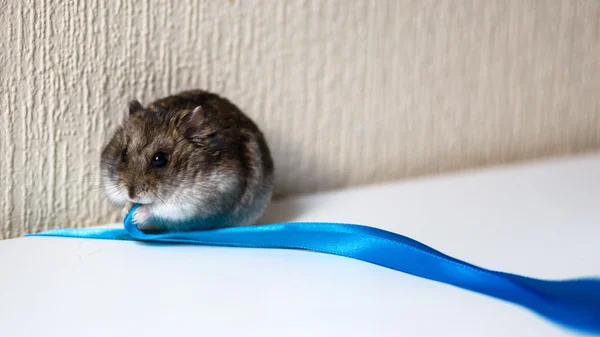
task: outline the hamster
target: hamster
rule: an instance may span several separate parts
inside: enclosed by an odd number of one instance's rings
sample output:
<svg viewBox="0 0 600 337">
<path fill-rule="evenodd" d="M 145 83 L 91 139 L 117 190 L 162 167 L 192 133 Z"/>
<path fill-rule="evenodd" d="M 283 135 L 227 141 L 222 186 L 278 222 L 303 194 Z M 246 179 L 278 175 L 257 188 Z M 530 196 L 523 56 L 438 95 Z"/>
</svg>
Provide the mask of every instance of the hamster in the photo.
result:
<svg viewBox="0 0 600 337">
<path fill-rule="evenodd" d="M 134 224 L 142 231 L 151 232 L 199 230 L 252 225 L 259 220 L 271 199 L 274 185 L 274 166 L 270 151 L 264 136 L 258 126 L 235 105 L 217 94 L 201 90 L 188 90 L 154 101 L 145 107 L 136 99 L 129 103 L 127 116 L 102 151 L 100 163 L 102 185 L 107 198 L 115 205 L 122 207 L 125 215 L 134 203 L 140 204 L 132 216 Z"/>
</svg>

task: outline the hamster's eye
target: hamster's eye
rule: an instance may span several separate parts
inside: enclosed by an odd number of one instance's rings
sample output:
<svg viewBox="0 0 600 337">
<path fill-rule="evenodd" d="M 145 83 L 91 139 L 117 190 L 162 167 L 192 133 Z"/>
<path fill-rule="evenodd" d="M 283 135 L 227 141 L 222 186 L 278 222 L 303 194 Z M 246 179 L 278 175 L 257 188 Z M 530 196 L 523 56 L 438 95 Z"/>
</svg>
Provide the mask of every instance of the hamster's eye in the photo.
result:
<svg viewBox="0 0 600 337">
<path fill-rule="evenodd" d="M 160 152 L 156 152 L 152 157 L 151 165 L 156 168 L 160 168 L 165 167 L 168 161 L 166 153 Z"/>
<path fill-rule="evenodd" d="M 121 151 L 120 158 L 123 163 L 126 163 L 128 158 L 127 155 L 127 149 L 124 149 Z"/>
</svg>

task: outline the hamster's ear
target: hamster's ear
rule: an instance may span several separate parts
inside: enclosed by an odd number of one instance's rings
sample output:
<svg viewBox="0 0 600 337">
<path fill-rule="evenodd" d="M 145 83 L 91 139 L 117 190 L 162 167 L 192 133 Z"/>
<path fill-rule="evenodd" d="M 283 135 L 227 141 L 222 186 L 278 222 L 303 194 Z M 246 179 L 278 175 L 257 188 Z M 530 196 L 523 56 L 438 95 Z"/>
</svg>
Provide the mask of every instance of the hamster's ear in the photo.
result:
<svg viewBox="0 0 600 337">
<path fill-rule="evenodd" d="M 122 117 L 122 123 L 126 123 L 128 119 L 143 111 L 144 109 L 141 103 L 137 100 L 130 100 L 126 109 L 124 109 Z"/>
<path fill-rule="evenodd" d="M 142 105 L 139 101 L 134 99 L 135 100 L 131 100 L 128 105 L 128 115 L 130 116 L 138 112 L 143 110 L 143 106 Z"/>
<path fill-rule="evenodd" d="M 179 120 L 179 127 L 183 134 L 187 137 L 192 137 L 200 131 L 202 124 L 205 120 L 204 115 L 204 110 L 202 106 L 198 106 L 193 110 L 184 112 Z"/>
</svg>

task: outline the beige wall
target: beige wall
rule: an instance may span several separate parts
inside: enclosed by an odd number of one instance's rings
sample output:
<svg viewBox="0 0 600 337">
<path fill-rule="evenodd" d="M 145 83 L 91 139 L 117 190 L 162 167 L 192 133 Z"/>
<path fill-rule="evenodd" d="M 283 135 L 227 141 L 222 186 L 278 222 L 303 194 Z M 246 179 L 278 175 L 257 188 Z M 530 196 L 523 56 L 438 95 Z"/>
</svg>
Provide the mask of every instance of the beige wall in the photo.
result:
<svg viewBox="0 0 600 337">
<path fill-rule="evenodd" d="M 183 89 L 199 87 L 217 91 L 232 99 L 260 124 L 272 145 L 278 170 L 278 196 L 455 170 L 465 168 L 600 148 L 600 0 L 437 1 L 365 0 L 278 1 L 222 0 L 175 1 L 108 1 L 0 0 L 0 201 L 0 239 L 58 226 L 87 226 L 116 220 L 118 212 L 112 211 L 97 188 L 98 156 L 104 141 L 120 117 L 127 100 L 136 97 L 144 102 Z"/>
</svg>

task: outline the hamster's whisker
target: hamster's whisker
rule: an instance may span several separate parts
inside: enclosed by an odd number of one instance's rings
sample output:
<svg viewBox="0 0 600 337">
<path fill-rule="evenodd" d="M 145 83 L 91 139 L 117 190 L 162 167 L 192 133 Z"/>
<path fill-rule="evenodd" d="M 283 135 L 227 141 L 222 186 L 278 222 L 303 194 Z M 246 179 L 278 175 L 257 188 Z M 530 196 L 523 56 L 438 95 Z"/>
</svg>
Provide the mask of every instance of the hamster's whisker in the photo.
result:
<svg viewBox="0 0 600 337">
<path fill-rule="evenodd" d="M 158 194 L 155 194 L 156 199 L 158 199 L 162 204 L 166 204 L 168 203 L 164 200 L 165 199 Z"/>
</svg>

